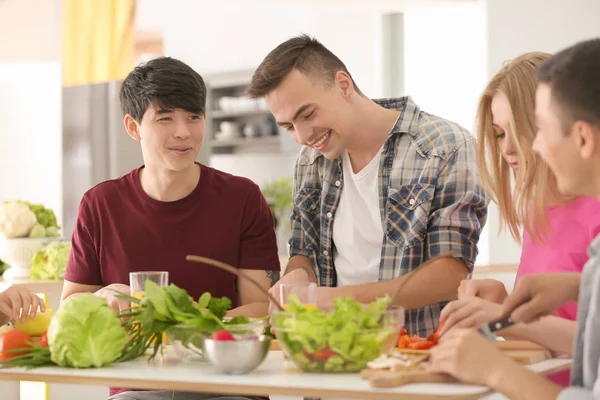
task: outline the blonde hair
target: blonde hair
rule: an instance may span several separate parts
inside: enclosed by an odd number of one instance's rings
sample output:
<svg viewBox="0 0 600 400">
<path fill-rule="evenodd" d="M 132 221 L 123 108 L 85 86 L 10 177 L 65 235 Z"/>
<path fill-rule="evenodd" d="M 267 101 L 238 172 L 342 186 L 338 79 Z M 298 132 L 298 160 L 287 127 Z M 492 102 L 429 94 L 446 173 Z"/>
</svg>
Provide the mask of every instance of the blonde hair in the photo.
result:
<svg viewBox="0 0 600 400">
<path fill-rule="evenodd" d="M 507 228 L 515 240 L 520 243 L 521 239 L 520 230 L 522 226 L 537 241 L 543 241 L 548 229 L 546 211 L 552 200 L 561 199 L 554 176 L 538 154 L 533 152 L 532 147 L 535 136 L 535 114 L 536 72 L 537 66 L 550 57 L 550 53 L 532 52 L 524 54 L 505 64 L 489 83 L 480 99 L 477 112 L 477 125 L 476 129 L 478 137 L 477 153 L 483 184 L 491 199 L 498 205 L 500 213 L 500 232 Z M 512 176 L 510 167 L 502 156 L 493 126 L 493 118 L 491 108 L 492 98 L 500 92 L 506 96 L 511 109 L 510 130 L 506 135 L 510 135 L 516 149 L 520 167 L 514 177 L 514 187 L 511 191 Z"/>
</svg>

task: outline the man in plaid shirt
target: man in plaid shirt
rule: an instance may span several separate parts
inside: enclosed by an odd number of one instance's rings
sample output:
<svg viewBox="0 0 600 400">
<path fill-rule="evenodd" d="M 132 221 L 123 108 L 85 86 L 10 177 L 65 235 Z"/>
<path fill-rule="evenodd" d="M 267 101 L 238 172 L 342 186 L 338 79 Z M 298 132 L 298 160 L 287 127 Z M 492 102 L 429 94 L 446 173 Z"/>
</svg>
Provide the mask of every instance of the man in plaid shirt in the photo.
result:
<svg viewBox="0 0 600 400">
<path fill-rule="evenodd" d="M 394 303 L 406 307 L 406 330 L 425 337 L 437 328 L 441 310 L 448 300 L 455 299 L 460 281 L 468 277 L 477 256 L 477 242 L 486 220 L 488 199 L 480 182 L 472 135 L 456 124 L 424 112 L 408 97 L 373 101 L 362 94 L 343 63 L 317 40 L 304 35 L 287 40 L 269 53 L 254 74 L 247 93 L 254 98 L 264 97 L 279 126 L 286 128 L 303 147 L 297 159 L 291 221 L 290 260 L 284 276 L 270 291 L 278 297 L 280 283 L 318 282 L 318 304 L 329 304 L 334 297 L 349 296 L 365 304 L 388 293 Z M 418 267 L 426 261 L 445 252 L 453 256 L 435 260 L 421 271 Z"/>
</svg>

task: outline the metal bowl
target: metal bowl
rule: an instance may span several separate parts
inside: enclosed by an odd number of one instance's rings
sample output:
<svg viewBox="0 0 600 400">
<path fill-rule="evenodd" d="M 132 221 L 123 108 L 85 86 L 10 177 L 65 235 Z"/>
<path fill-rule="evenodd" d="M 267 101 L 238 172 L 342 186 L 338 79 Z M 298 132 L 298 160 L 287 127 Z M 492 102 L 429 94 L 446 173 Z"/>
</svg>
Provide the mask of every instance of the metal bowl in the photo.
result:
<svg viewBox="0 0 600 400">
<path fill-rule="evenodd" d="M 243 338 L 233 341 L 221 341 L 208 338 L 204 340 L 204 348 L 205 354 L 208 359 L 216 368 L 219 372 L 227 374 L 246 374 L 257 368 L 265 359 L 270 349 L 271 337 L 264 335 L 256 337 Z"/>
<path fill-rule="evenodd" d="M 194 326 L 182 325 L 176 325 L 167 331 L 168 340 L 175 350 L 176 355 L 181 361 L 190 362 L 206 362 L 206 358 L 204 353 L 204 341 L 212 335 L 213 331 L 207 332 Z M 248 324 L 229 325 L 228 329 L 236 338 L 253 337 L 257 337 L 263 334 L 266 323 L 264 319 L 251 320 Z"/>
</svg>

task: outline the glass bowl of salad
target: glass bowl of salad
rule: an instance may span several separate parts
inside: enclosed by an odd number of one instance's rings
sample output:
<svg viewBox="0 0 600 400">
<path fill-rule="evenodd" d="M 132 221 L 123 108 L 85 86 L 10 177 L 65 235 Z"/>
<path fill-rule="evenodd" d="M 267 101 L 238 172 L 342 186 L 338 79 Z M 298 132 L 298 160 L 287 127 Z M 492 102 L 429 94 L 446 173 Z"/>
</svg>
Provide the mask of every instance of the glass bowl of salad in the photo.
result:
<svg viewBox="0 0 600 400">
<path fill-rule="evenodd" d="M 386 296 L 364 305 L 350 298 L 335 298 L 332 309 L 324 310 L 306 308 L 298 301 L 290 300 L 286 311 L 275 311 L 272 315 L 271 324 L 281 347 L 288 359 L 292 360 L 298 367 L 307 372 L 334 373 L 358 372 L 366 367 L 367 363 L 394 348 L 405 319 L 405 308 L 397 306 L 390 306 L 390 298 Z"/>
</svg>

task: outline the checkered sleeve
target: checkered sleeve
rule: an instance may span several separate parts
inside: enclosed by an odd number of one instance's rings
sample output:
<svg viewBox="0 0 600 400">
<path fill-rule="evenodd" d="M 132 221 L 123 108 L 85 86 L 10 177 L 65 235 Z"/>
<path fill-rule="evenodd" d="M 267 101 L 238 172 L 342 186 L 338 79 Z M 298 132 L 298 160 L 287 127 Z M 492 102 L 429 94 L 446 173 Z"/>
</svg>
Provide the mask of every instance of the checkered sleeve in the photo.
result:
<svg viewBox="0 0 600 400">
<path fill-rule="evenodd" d="M 291 231 L 291 235 L 288 242 L 290 246 L 289 252 L 290 257 L 295 256 L 302 256 L 309 257 L 310 253 L 305 242 L 306 234 L 303 228 L 302 219 L 302 214 L 300 210 L 301 205 L 304 200 L 301 194 L 304 181 L 307 177 L 307 168 L 301 164 L 298 159 L 295 167 L 294 174 L 294 182 L 292 206 L 292 211 L 290 217 Z"/>
<path fill-rule="evenodd" d="M 448 159 L 446 164 L 441 166 L 436 182 L 436 192 L 432 205 L 427 235 L 427 259 L 448 252 L 452 252 L 454 257 L 465 262 L 471 271 L 478 253 L 477 245 L 481 231 L 485 224 L 487 217 L 487 208 L 489 201 L 483 187 L 480 179 L 473 140 L 469 139 L 457 147 Z"/>
</svg>

